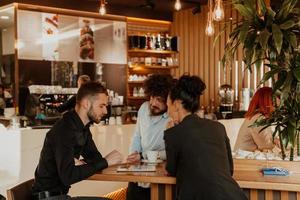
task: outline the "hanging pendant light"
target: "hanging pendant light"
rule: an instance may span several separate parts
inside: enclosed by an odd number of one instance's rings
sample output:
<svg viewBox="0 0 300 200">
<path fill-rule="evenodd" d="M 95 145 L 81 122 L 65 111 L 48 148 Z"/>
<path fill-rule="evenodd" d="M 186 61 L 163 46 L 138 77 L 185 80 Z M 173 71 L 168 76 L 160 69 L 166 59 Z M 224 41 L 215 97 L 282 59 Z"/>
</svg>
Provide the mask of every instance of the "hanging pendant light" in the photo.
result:
<svg viewBox="0 0 300 200">
<path fill-rule="evenodd" d="M 209 12 L 208 13 L 207 18 L 207 22 L 205 31 L 206 35 L 210 36 L 214 35 L 214 26 L 212 18 L 212 10 L 211 6 L 212 4 L 212 0 L 209 0 L 208 5 Z"/>
<path fill-rule="evenodd" d="M 214 35 L 214 26 L 211 14 L 213 13 L 208 12 L 208 18 L 205 31 L 206 35 L 210 36 Z"/>
<path fill-rule="evenodd" d="M 106 4 L 105 0 L 100 0 L 100 7 L 99 11 L 100 15 L 105 15 L 106 13 L 106 11 L 105 2 Z"/>
<path fill-rule="evenodd" d="M 180 0 L 176 0 L 174 7 L 175 7 L 175 11 L 176 9 L 177 11 L 181 9 L 182 5 L 181 7 L 181 3 Z"/>
<path fill-rule="evenodd" d="M 224 19 L 224 10 L 222 0 L 216 0 L 214 9 L 213 14 L 213 19 L 216 21 L 220 21 Z"/>
</svg>

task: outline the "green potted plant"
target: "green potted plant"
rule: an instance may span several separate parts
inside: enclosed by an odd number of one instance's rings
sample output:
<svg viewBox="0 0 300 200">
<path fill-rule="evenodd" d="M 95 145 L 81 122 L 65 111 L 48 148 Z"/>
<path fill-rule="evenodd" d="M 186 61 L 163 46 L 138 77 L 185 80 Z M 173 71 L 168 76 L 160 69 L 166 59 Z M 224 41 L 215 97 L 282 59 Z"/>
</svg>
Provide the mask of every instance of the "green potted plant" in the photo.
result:
<svg viewBox="0 0 300 200">
<path fill-rule="evenodd" d="M 243 60 L 247 68 L 251 69 L 252 64 L 260 68 L 262 61 L 270 70 L 264 76 L 260 83 L 263 83 L 271 78 L 273 82 L 273 94 L 280 94 L 280 102 L 276 107 L 274 113 L 267 119 L 256 122 L 256 125 L 266 127 L 273 125 L 275 129 L 273 137 L 278 136 L 280 140 L 283 160 L 286 155 L 286 148 L 290 147 L 290 160 L 293 160 L 294 148 L 298 146 L 298 156 L 300 154 L 299 143 L 300 121 L 300 53 L 298 47 L 298 38 L 300 34 L 300 9 L 296 8 L 297 0 L 284 0 L 278 10 L 274 10 L 270 7 L 266 6 L 264 0 L 233 0 L 234 8 L 238 10 L 239 14 L 244 17 L 242 21 L 237 22 L 236 26 L 230 35 L 225 48 L 225 53 L 222 59 L 224 64 L 228 63 L 234 55 L 239 46 L 242 46 L 244 54 Z"/>
</svg>

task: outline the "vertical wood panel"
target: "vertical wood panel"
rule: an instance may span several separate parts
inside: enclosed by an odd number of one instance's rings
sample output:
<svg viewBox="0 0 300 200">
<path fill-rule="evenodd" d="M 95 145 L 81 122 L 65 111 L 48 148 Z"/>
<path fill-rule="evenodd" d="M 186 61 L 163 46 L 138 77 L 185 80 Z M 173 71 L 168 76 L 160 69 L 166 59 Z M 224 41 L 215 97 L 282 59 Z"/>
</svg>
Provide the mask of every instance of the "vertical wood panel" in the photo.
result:
<svg viewBox="0 0 300 200">
<path fill-rule="evenodd" d="M 209 52 L 209 38 L 208 36 L 204 34 L 204 50 L 205 54 L 204 59 L 204 66 L 203 64 L 204 70 L 204 82 L 205 82 L 207 86 L 207 90 L 204 93 L 204 104 L 207 105 L 208 105 L 209 93 L 209 85 L 208 87 L 209 81 L 209 69 L 210 71 L 209 62 L 210 57 Z M 206 11 L 205 13 L 207 13 Z M 207 20 L 207 17 L 206 18 Z"/>
<path fill-rule="evenodd" d="M 199 31 L 200 27 L 199 26 L 199 15 L 201 14 L 197 14 L 196 16 L 195 14 L 194 23 L 195 30 L 194 34 L 195 32 L 194 39 L 194 43 L 193 48 L 195 49 L 194 53 L 195 51 L 194 62 L 195 64 L 194 69 L 195 67 L 194 72 L 195 75 L 199 75 L 199 67 L 200 69 L 199 60 L 199 53 L 200 55 L 199 48 L 199 40 L 200 36 Z"/>
<path fill-rule="evenodd" d="M 189 33 L 189 53 L 188 51 L 189 58 L 188 71 L 192 76 L 194 73 L 194 67 L 195 69 L 194 62 L 194 55 L 195 51 L 193 51 L 194 45 L 194 30 L 195 30 L 193 26 L 194 22 L 194 15 L 188 15 L 189 17 L 188 16 L 189 31 L 188 29 Z"/>
<path fill-rule="evenodd" d="M 183 73 L 188 73 L 189 63 L 190 60 L 188 50 L 189 52 L 189 26 L 188 28 L 189 22 L 188 24 L 189 18 L 189 13 L 188 11 L 184 11 L 184 17 L 185 21 L 184 26 L 184 35 L 187 36 L 183 38 L 184 47 L 183 51 L 184 49 L 184 56 L 185 54 L 184 58 L 185 62 L 184 63 L 184 68 Z"/>
<path fill-rule="evenodd" d="M 295 199 L 300 200 L 300 192 L 298 192 L 296 193 L 297 197 L 297 198 Z"/>
<path fill-rule="evenodd" d="M 271 190 L 266 190 L 265 193 L 265 200 L 273 200 L 273 191 Z"/>
<path fill-rule="evenodd" d="M 203 81 L 204 77 L 204 58 L 205 54 L 204 49 L 204 43 L 205 25 L 205 20 L 203 20 L 206 16 L 205 8 L 203 8 L 203 12 L 199 15 L 200 28 L 199 43 L 199 64 L 200 70 L 199 75 L 202 79 Z M 200 100 L 201 107 L 205 105 L 204 99 L 204 95 L 201 95 Z"/>
<path fill-rule="evenodd" d="M 219 104 L 218 89 L 218 63 L 224 54 L 225 45 L 230 33 L 234 28 L 236 22 L 242 20 L 242 17 L 238 15 L 238 13 L 231 4 L 225 4 L 225 12 L 227 27 L 225 28 L 224 20 L 220 22 L 214 22 L 215 32 L 216 37 L 220 31 L 224 31 L 214 45 L 214 37 L 209 37 L 205 35 L 205 30 L 207 19 L 207 14 L 208 10 L 207 5 L 201 6 L 201 13 L 194 15 L 192 13 L 192 9 L 179 11 L 174 13 L 174 20 L 172 26 L 176 26 L 173 29 L 173 35 L 180 35 L 179 68 L 174 70 L 173 74 L 177 77 L 181 76 L 182 74 L 186 72 L 192 75 L 198 75 L 206 83 L 207 88 L 200 100 L 201 105 L 208 106 L 211 98 L 215 100 L 215 106 Z M 221 85 L 226 83 L 231 85 L 235 90 L 235 62 L 224 69 L 221 66 L 220 73 L 220 83 Z M 247 87 L 247 69 L 246 73 L 241 69 L 243 53 L 242 48 L 239 48 L 236 53 L 234 60 L 238 60 L 238 90 L 240 91 L 243 87 Z M 251 74 L 251 87 L 253 90 L 253 74 Z M 259 73 L 258 72 L 257 83 L 259 83 L 260 79 Z M 225 76 L 227 80 L 223 80 Z"/>
<path fill-rule="evenodd" d="M 184 22 L 184 13 L 182 12 L 178 12 L 179 14 L 180 23 L 179 27 L 180 37 L 180 57 L 179 76 L 183 73 L 184 69 L 184 61 L 185 63 L 184 57 L 185 55 L 183 41 L 185 36 L 184 35 L 184 26 L 183 28 Z"/>
<path fill-rule="evenodd" d="M 258 193 L 256 189 L 251 189 L 250 192 L 250 200 L 258 200 Z"/>
<path fill-rule="evenodd" d="M 283 200 L 288 200 L 288 192 L 286 191 L 282 191 L 280 195 L 281 196 L 280 199 Z"/>
<path fill-rule="evenodd" d="M 158 200 L 159 198 L 159 191 L 158 188 L 159 190 L 158 184 L 152 183 L 151 184 L 151 200 Z"/>
<path fill-rule="evenodd" d="M 168 184 L 170 185 L 166 185 L 165 188 L 165 199 L 167 200 L 171 200 L 172 198 L 172 185 Z"/>
</svg>

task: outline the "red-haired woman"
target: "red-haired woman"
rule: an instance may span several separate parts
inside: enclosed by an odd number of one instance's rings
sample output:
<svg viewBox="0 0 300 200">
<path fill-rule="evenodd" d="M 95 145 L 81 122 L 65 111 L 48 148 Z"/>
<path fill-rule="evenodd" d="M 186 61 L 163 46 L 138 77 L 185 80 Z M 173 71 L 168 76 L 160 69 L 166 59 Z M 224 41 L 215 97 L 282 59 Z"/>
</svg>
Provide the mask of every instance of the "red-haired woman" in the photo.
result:
<svg viewBox="0 0 300 200">
<path fill-rule="evenodd" d="M 260 132 L 263 127 L 250 127 L 257 119 L 264 118 L 268 118 L 274 109 L 272 98 L 272 89 L 269 87 L 262 87 L 256 91 L 255 95 L 253 96 L 251 101 L 247 112 L 245 115 L 245 119 L 239 131 L 234 150 L 238 150 L 239 149 L 249 151 L 261 150 L 268 149 L 272 149 L 274 146 L 271 127 L 269 127 Z"/>
</svg>

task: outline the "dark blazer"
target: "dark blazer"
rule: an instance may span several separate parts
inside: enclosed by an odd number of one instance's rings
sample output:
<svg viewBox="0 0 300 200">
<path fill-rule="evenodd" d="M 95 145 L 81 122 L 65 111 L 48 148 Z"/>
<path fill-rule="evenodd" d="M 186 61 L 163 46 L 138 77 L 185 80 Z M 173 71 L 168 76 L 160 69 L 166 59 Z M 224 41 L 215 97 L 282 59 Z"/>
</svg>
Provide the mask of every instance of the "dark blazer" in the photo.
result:
<svg viewBox="0 0 300 200">
<path fill-rule="evenodd" d="M 245 200 L 247 199 L 243 192 L 233 178 L 231 177 L 233 173 L 233 164 L 230 145 L 224 126 L 218 122 L 200 118 L 194 114 L 186 116 L 181 123 L 165 131 L 164 137 L 166 145 L 167 162 L 166 169 L 171 176 L 176 176 L 177 180 L 176 191 L 176 199 L 181 200 Z"/>
</svg>

